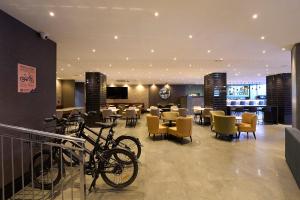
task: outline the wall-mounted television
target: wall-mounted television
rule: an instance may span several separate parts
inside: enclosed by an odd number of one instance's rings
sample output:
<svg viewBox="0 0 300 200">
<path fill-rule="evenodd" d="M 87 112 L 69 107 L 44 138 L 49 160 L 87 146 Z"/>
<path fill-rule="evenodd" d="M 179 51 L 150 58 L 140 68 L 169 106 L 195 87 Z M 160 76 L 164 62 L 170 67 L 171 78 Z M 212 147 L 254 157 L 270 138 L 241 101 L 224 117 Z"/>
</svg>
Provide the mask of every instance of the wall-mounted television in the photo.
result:
<svg viewBox="0 0 300 200">
<path fill-rule="evenodd" d="M 227 88 L 227 98 L 232 98 L 245 99 L 250 98 L 250 85 L 229 85 Z"/>
<path fill-rule="evenodd" d="M 128 88 L 126 87 L 107 87 L 107 99 L 128 99 Z"/>
</svg>

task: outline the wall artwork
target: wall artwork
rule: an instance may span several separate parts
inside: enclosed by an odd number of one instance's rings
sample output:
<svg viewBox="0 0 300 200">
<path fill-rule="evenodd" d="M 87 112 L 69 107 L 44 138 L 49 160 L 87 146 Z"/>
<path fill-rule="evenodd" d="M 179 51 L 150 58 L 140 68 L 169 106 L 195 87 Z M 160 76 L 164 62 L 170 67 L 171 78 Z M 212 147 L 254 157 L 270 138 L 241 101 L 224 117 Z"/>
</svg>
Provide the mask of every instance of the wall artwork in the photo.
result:
<svg viewBox="0 0 300 200">
<path fill-rule="evenodd" d="M 18 64 L 18 92 L 21 93 L 29 93 L 33 92 L 36 88 L 36 68 L 34 67 L 29 66 L 21 64 Z"/>
<path fill-rule="evenodd" d="M 160 89 L 159 94 L 160 97 L 165 100 L 169 98 L 170 96 L 170 89 L 168 87 L 164 87 Z"/>
</svg>

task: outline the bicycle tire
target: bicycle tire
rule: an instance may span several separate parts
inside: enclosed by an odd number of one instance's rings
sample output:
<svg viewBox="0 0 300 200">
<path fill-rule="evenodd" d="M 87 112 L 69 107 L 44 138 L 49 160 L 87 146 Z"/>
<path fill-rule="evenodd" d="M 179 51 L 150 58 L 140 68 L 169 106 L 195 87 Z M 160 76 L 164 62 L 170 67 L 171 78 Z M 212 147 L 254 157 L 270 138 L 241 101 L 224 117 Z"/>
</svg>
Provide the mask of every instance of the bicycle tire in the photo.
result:
<svg viewBox="0 0 300 200">
<path fill-rule="evenodd" d="M 64 163 L 68 166 L 78 166 L 80 162 L 74 155 L 72 158 L 72 163 L 71 161 L 71 157 L 70 153 L 66 152 L 68 151 L 63 151 L 63 155 L 62 155 Z M 75 147 L 74 146 L 76 147 L 73 143 L 67 140 L 65 140 L 61 143 L 65 146 L 68 146 L 65 144 L 70 143 L 71 143 L 71 147 Z"/>
<path fill-rule="evenodd" d="M 125 135 L 121 135 L 123 136 L 119 136 L 115 141 L 115 145 L 113 146 L 114 148 L 119 147 L 127 150 L 133 152 L 137 159 L 139 159 L 141 154 L 141 146 L 140 141 L 136 138 L 131 136 Z M 134 143 L 132 143 L 134 146 L 134 150 L 133 148 L 129 148 L 132 146 L 128 146 L 124 143 L 126 142 L 121 142 L 126 140 L 130 140 Z"/>
<path fill-rule="evenodd" d="M 105 151 L 101 156 L 106 160 L 104 161 L 100 161 L 100 166 L 99 164 L 100 170 L 99 169 L 101 176 L 105 183 L 114 188 L 121 189 L 126 187 L 133 183 L 136 178 L 138 174 L 138 164 L 135 156 L 131 152 L 124 149 L 114 148 L 116 149 L 112 149 Z M 109 164 L 111 160 L 116 161 L 117 161 L 116 166 L 115 164 L 114 170 L 116 170 L 122 168 L 121 173 L 123 173 L 125 167 L 129 167 L 133 169 L 132 175 L 129 178 L 129 179 L 122 183 L 117 183 L 112 180 L 109 176 L 109 174 L 113 174 L 117 176 L 121 175 L 120 173 L 119 171 L 114 173 L 107 173 L 105 170 Z M 126 156 L 131 160 L 130 164 L 124 164 L 124 162 L 118 162 L 118 160 L 114 158 L 116 154 L 122 154 Z M 131 167 L 125 165 L 132 165 Z"/>
<path fill-rule="evenodd" d="M 44 159 L 43 166 L 43 173 L 42 178 L 49 173 L 50 173 L 50 177 L 52 174 L 52 172 L 50 172 L 51 168 L 51 152 L 48 150 L 43 150 L 42 154 L 39 152 L 33 156 L 33 179 L 34 187 L 40 189 L 50 190 L 52 189 L 52 185 L 54 186 L 58 184 L 61 178 L 60 161 L 58 158 L 52 157 L 52 167 L 54 170 L 53 166 L 57 165 L 57 173 L 53 176 L 55 177 L 51 177 L 51 181 L 47 183 L 42 180 L 42 183 L 38 178 L 41 174 L 41 164 L 39 163 L 41 160 L 41 156 L 43 153 L 43 161 Z M 31 165 L 30 168 L 31 170 Z M 46 157 L 46 161 L 45 159 Z"/>
</svg>

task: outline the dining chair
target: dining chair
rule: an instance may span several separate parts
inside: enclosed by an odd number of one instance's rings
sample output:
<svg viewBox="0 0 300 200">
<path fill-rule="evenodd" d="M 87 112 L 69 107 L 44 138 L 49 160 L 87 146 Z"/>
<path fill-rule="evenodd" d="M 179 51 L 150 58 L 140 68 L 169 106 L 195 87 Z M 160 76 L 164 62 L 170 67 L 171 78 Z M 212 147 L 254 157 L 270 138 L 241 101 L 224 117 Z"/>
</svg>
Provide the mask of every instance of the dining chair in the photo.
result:
<svg viewBox="0 0 300 200">
<path fill-rule="evenodd" d="M 131 126 L 135 127 L 136 126 L 137 118 L 137 114 L 135 110 L 133 109 L 126 109 L 125 115 L 126 117 L 126 123 L 125 127 Z"/>
<path fill-rule="evenodd" d="M 111 121 L 111 115 L 113 115 L 113 113 L 111 109 L 103 109 L 102 112 L 102 118 L 104 122 L 107 122 L 108 120 Z"/>
<path fill-rule="evenodd" d="M 179 113 L 179 117 L 186 117 L 188 113 L 188 112 L 187 108 L 179 108 L 178 111 Z"/>
</svg>

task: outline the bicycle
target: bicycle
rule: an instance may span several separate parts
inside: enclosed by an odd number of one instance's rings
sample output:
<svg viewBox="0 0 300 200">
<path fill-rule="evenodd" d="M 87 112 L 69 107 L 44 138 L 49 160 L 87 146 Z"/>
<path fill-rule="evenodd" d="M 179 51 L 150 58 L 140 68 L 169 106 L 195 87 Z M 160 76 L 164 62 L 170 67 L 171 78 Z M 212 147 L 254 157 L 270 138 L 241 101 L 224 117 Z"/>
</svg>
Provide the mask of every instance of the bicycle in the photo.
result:
<svg viewBox="0 0 300 200">
<path fill-rule="evenodd" d="M 96 140 L 91 143 L 95 146 L 92 151 L 90 151 L 84 147 L 84 152 L 89 154 L 89 160 L 85 168 L 85 173 L 88 175 L 92 175 L 94 178 L 89 190 L 95 187 L 96 182 L 100 174 L 105 183 L 115 188 L 123 188 L 131 184 L 136 179 L 138 172 L 138 166 L 136 158 L 134 154 L 128 150 L 117 148 L 109 148 L 107 140 L 104 145 L 100 142 L 101 134 L 104 129 L 111 128 L 114 124 L 100 123 L 101 130 Z M 50 150 L 44 150 L 36 154 L 33 158 L 33 165 L 34 173 L 33 175 L 35 187 L 47 189 L 52 189 L 60 180 L 62 175 L 65 171 L 63 155 L 67 155 L 73 161 L 77 163 L 84 162 L 74 151 L 66 150 L 64 148 L 55 146 Z M 72 142 L 73 149 L 82 148 L 79 144 Z M 121 177 L 128 169 L 132 171 L 131 174 Z M 84 137 L 89 143 L 93 139 L 86 135 Z M 60 145 L 62 141 L 54 141 Z M 80 125 L 84 128 L 84 123 Z M 63 125 L 62 128 L 66 128 Z M 114 177 L 118 177 L 115 180 Z"/>
<path fill-rule="evenodd" d="M 114 135 L 115 131 L 113 129 L 117 124 L 117 120 L 122 116 L 120 115 L 112 115 L 110 116 L 113 120 L 113 121 L 109 130 L 108 134 L 106 138 L 102 136 L 102 130 L 100 129 L 99 133 L 98 133 L 87 126 L 82 118 L 77 117 L 78 121 L 78 130 L 74 133 L 76 137 L 82 138 L 87 140 L 90 144 L 94 145 L 94 141 L 92 137 L 87 137 L 87 136 L 84 131 L 85 130 L 89 131 L 91 133 L 97 137 L 100 135 L 101 139 L 105 140 L 107 143 L 107 148 L 115 148 L 117 147 L 125 149 L 129 151 L 133 152 L 138 160 L 141 154 L 141 148 L 142 146 L 138 138 L 126 135 L 122 135 L 114 139 Z M 86 117 L 92 114 L 94 114 L 94 112 L 88 112 L 90 113 L 79 114 L 85 116 L 87 116 Z M 63 144 L 68 146 L 72 146 L 74 144 L 69 144 L 68 145 L 69 141 L 64 141 Z M 69 166 L 71 165 L 70 161 L 66 159 L 65 158 L 65 163 Z M 100 125 L 105 123 L 100 122 L 96 122 L 96 124 Z M 75 164 L 77 163 L 73 163 L 73 165 Z"/>
</svg>

